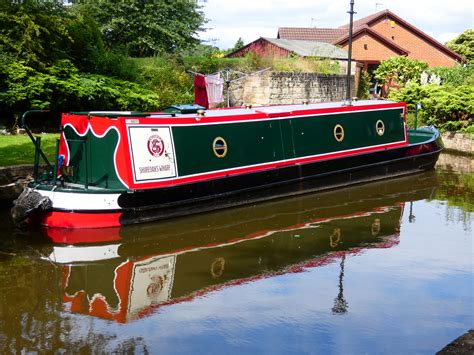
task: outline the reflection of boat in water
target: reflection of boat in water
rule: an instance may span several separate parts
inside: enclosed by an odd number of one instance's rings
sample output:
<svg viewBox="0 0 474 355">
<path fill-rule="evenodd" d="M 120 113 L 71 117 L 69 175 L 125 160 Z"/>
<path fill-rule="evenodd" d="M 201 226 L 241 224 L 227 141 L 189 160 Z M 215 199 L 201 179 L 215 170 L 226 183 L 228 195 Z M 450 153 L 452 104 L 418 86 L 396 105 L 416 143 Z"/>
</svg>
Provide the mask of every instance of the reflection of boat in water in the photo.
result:
<svg viewBox="0 0 474 355">
<path fill-rule="evenodd" d="M 404 179 L 400 180 L 398 189 L 379 183 L 324 195 L 319 194 L 284 200 L 239 210 L 235 209 L 156 224 L 125 227 L 116 231 L 115 240 L 98 244 L 84 243 L 64 246 L 56 244 L 48 259 L 63 266 L 63 300 L 71 311 L 118 321 L 125 322 L 142 317 L 163 305 L 185 301 L 218 289 L 280 274 L 295 272 L 341 260 L 340 292 L 337 296 L 333 312 L 344 313 L 347 307 L 342 290 L 344 260 L 347 255 L 359 253 L 372 248 L 389 248 L 398 244 L 401 217 L 403 213 L 404 201 L 429 197 L 432 191 L 433 174 L 424 175 L 425 179 L 408 185 Z"/>
<path fill-rule="evenodd" d="M 328 264 L 347 254 L 357 253 L 369 248 L 389 248 L 398 243 L 400 220 L 404 207 L 400 204 L 346 215 L 303 221 L 299 224 L 276 230 L 262 230 L 240 238 L 166 252 L 157 247 L 151 256 L 140 257 L 135 259 L 125 243 L 117 249 L 117 259 L 87 264 L 68 265 L 64 267 L 64 302 L 71 304 L 71 311 L 124 322 L 144 316 L 156 306 L 184 301 L 214 290 L 277 274 L 301 271 L 308 267 L 314 267 Z M 104 246 L 105 254 L 111 246 Z"/>
</svg>

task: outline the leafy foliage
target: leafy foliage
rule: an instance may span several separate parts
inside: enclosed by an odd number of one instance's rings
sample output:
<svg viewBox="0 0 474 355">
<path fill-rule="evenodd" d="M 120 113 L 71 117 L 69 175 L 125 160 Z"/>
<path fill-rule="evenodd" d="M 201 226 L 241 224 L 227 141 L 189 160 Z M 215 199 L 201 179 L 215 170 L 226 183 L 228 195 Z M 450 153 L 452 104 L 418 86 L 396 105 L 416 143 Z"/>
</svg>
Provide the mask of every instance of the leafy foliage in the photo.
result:
<svg viewBox="0 0 474 355">
<path fill-rule="evenodd" d="M 228 68 L 239 70 L 242 70 L 242 58 L 226 58 L 204 57 L 200 57 L 195 56 L 191 57 L 184 57 L 183 59 L 184 67 L 188 70 L 196 72 L 205 73 L 214 73 L 223 69 Z"/>
<path fill-rule="evenodd" d="M 446 46 L 464 57 L 468 61 L 471 63 L 474 59 L 474 32 L 472 29 L 468 29 L 453 40 L 447 43 Z"/>
<path fill-rule="evenodd" d="M 227 51 L 229 53 L 236 51 L 241 48 L 245 45 L 243 40 L 240 36 L 234 45 L 234 46 Z"/>
<path fill-rule="evenodd" d="M 421 103 L 422 107 L 419 116 L 419 121 L 437 126 L 442 130 L 454 131 L 459 130 L 468 132 L 472 130 L 473 123 L 472 118 L 474 114 L 474 74 L 472 66 L 458 66 L 451 68 L 428 68 L 427 64 L 416 60 L 412 60 L 405 57 L 394 57 L 382 62 L 375 72 L 375 77 L 390 87 L 388 98 L 392 100 L 406 102 L 409 110 L 414 110 L 416 104 Z M 420 80 L 423 76 L 424 80 Z"/>
<path fill-rule="evenodd" d="M 194 89 L 191 75 L 185 71 L 182 63 L 179 63 L 177 58 L 169 57 L 157 57 L 138 59 L 139 67 L 139 72 L 137 76 L 137 82 L 150 89 L 154 92 L 160 93 L 160 107 L 172 105 L 178 103 L 189 103 L 194 101 Z"/>
<path fill-rule="evenodd" d="M 361 99 L 368 99 L 370 95 L 369 96 L 369 91 L 371 83 L 370 78 L 371 80 L 370 75 L 367 71 L 363 70 L 361 74 L 360 82 L 358 90 L 359 92 L 357 96 Z"/>
<path fill-rule="evenodd" d="M 67 57 L 65 49 L 70 48 L 72 41 L 67 27 L 67 23 L 70 19 L 68 14 L 61 1 L 43 1 L 25 0 L 19 3 L 3 0 L 0 3 L 0 47 L 2 51 L 9 54 L 15 58 L 34 68 L 43 68 L 59 59 L 63 59 Z"/>
<path fill-rule="evenodd" d="M 107 1 L 99 0 L 69 1 L 69 6 L 58 0 L 32 0 L 14 1 L 0 0 L 0 110 L 2 123 L 12 125 L 23 111 L 34 108 L 51 109 L 55 118 L 62 111 L 87 110 L 156 110 L 178 100 L 184 102 L 192 101 L 191 79 L 184 69 L 182 62 L 167 57 L 155 65 L 143 65 L 128 57 L 129 53 L 137 56 L 181 50 L 192 46 L 198 41 L 193 36 L 205 20 L 195 0 L 151 0 Z"/>
<path fill-rule="evenodd" d="M 101 24 L 101 29 L 106 45 L 110 49 L 124 48 L 129 55 L 137 57 L 151 56 L 166 53 L 173 53 L 194 46 L 200 42 L 195 36 L 204 22 L 204 17 L 196 0 L 130 0 L 126 1 L 118 0 L 85 0 L 76 5 L 82 7 L 96 19 L 97 23 Z"/>
<path fill-rule="evenodd" d="M 443 67 L 438 67 L 430 69 L 430 73 L 431 72 L 439 76 L 443 85 L 474 85 L 474 65 L 459 65 L 451 68 Z"/>
<path fill-rule="evenodd" d="M 448 85 L 444 86 L 436 85 L 422 85 L 415 83 L 411 83 L 397 91 L 392 91 L 389 96 L 389 99 L 397 101 L 403 101 L 407 103 L 408 108 L 414 109 L 416 103 L 421 103 L 423 109 L 420 111 L 421 119 L 428 124 L 432 124 L 443 130 L 447 130 L 451 131 L 458 130 L 469 130 L 473 123 L 472 118 L 474 114 L 474 87 L 469 85 L 452 86 Z"/>
<path fill-rule="evenodd" d="M 392 57 L 386 60 L 382 61 L 378 68 L 374 72 L 375 78 L 381 83 L 402 86 L 406 85 L 407 82 L 420 82 L 420 77 L 422 72 L 428 69 L 428 64 L 423 62 L 405 57 L 400 56 L 398 57 Z"/>
<path fill-rule="evenodd" d="M 80 73 L 76 67 L 68 60 L 63 60 L 41 73 L 21 62 L 13 62 L 5 67 L 0 67 L 0 71 L 4 76 L 4 87 L 0 95 L 0 108 L 18 113 L 26 108 L 37 109 L 49 109 L 55 112 L 81 110 L 157 110 L 163 103 L 158 94 L 137 84 L 97 74 L 88 74 Z"/>
</svg>

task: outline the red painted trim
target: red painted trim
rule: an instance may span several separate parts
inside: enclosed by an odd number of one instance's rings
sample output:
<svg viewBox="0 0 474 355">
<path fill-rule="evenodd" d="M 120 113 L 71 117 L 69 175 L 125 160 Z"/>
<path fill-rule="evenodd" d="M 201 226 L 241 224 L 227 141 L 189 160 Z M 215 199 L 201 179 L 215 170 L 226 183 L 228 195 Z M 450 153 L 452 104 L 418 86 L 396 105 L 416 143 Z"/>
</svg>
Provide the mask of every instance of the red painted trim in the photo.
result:
<svg viewBox="0 0 474 355">
<path fill-rule="evenodd" d="M 67 228 L 96 228 L 115 227 L 120 226 L 119 219 L 122 213 L 121 212 L 109 213 L 85 213 L 69 212 L 53 211 L 44 215 L 41 220 L 41 224 L 48 227 Z"/>
<path fill-rule="evenodd" d="M 67 228 L 47 227 L 49 228 L 44 228 L 44 233 L 55 243 L 73 244 L 86 243 L 98 243 L 113 242 L 121 240 L 120 233 L 119 235 L 120 227 L 86 229 L 86 228 L 81 229 L 73 228 L 75 229 Z"/>
</svg>

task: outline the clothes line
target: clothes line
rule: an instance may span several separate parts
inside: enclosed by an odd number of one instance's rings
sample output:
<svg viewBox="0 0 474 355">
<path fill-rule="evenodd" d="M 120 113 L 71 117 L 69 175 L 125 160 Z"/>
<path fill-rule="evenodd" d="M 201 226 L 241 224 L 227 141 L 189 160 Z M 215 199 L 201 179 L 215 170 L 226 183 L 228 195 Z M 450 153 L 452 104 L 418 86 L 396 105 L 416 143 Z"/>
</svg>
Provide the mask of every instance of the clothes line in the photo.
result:
<svg viewBox="0 0 474 355">
<path fill-rule="evenodd" d="M 189 70 L 187 71 L 194 76 L 194 83 L 195 103 L 208 109 L 210 107 L 214 107 L 224 101 L 223 91 L 225 82 L 226 87 L 227 107 L 230 107 L 230 84 L 241 80 L 249 76 L 261 73 L 271 69 L 270 67 L 248 74 L 242 72 L 227 68 L 212 74 L 206 74 L 208 75 Z M 244 75 L 231 80 L 231 75 L 239 73 Z"/>
</svg>

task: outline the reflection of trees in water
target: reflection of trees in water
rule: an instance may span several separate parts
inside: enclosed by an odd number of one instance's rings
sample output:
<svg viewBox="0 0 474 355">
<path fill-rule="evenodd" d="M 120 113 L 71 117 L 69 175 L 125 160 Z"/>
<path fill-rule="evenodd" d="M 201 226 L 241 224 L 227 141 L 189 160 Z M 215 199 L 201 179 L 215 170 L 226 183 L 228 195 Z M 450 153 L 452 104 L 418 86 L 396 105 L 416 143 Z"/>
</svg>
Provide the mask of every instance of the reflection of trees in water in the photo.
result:
<svg viewBox="0 0 474 355">
<path fill-rule="evenodd" d="M 435 199 L 447 201 L 445 216 L 446 221 L 454 223 L 462 223 L 464 231 L 471 231 L 472 227 L 471 222 L 472 216 L 472 212 L 474 212 L 474 174 L 470 173 L 462 173 L 450 171 L 436 170 L 439 177 L 440 185 L 434 196 Z"/>
<path fill-rule="evenodd" d="M 462 224 L 463 226 L 463 230 L 469 232 L 471 232 L 472 228 L 471 220 L 472 216 L 472 212 L 467 211 L 457 207 L 453 207 L 448 205 L 446 205 L 445 216 L 446 221 L 453 222 L 451 223 L 458 224 Z"/>
<path fill-rule="evenodd" d="M 96 320 L 81 316 L 73 316 L 63 312 L 62 297 L 60 291 L 60 285 L 62 276 L 60 270 L 55 266 L 35 258 L 30 258 L 22 256 L 3 260 L 0 267 L 0 352 L 6 353 L 62 351 L 70 353 L 148 352 L 142 338 L 133 338 L 117 340 L 117 336 L 104 334 L 104 331 L 95 331 L 94 326 Z M 86 321 L 90 322 L 87 333 L 82 332 Z M 111 348 L 110 344 L 116 344 Z"/>
</svg>

